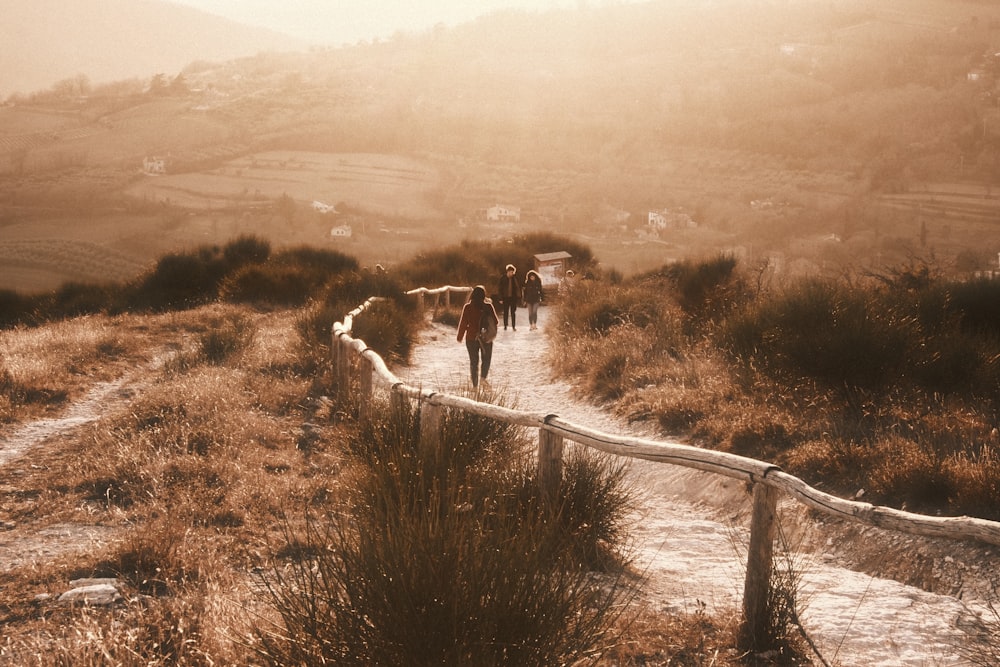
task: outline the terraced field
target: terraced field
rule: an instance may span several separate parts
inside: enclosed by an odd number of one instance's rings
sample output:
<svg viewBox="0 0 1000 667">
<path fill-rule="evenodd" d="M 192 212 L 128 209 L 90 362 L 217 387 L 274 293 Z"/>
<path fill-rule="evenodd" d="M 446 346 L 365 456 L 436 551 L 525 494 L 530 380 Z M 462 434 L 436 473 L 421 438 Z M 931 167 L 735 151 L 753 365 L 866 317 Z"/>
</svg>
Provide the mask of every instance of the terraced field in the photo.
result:
<svg viewBox="0 0 1000 667">
<path fill-rule="evenodd" d="M 40 280 L 51 288 L 63 282 L 74 281 L 98 283 L 109 281 L 125 281 L 135 276 L 145 268 L 145 264 L 133 257 L 99 244 L 75 240 L 48 238 L 0 241 L 0 286 L 17 288 L 25 284 L 38 289 Z"/>
<path fill-rule="evenodd" d="M 352 207 L 379 214 L 418 219 L 438 218 L 443 214 L 431 204 L 430 197 L 440 185 L 441 176 L 433 165 L 419 160 L 393 155 L 277 151 L 250 154 L 227 162 L 220 167 L 204 171 L 144 178 L 129 189 L 128 195 L 195 208 L 209 208 L 233 204 L 272 201 L 286 195 L 299 202 L 319 201 L 332 205 L 344 201 Z"/>
</svg>

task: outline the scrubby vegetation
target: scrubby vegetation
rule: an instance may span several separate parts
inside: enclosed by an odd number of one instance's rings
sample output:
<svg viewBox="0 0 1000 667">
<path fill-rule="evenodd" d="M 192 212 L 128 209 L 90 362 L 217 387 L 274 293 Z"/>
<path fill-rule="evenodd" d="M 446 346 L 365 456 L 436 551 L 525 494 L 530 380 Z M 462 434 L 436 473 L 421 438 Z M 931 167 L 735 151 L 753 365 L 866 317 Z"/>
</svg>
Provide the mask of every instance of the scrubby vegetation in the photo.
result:
<svg viewBox="0 0 1000 667">
<path fill-rule="evenodd" d="M 844 495 L 918 511 L 1000 518 L 997 403 L 1000 387 L 1000 321 L 996 305 L 1000 299 L 1000 282 L 988 280 L 959 281 L 942 277 L 927 263 L 836 279 L 805 278 L 764 284 L 729 256 L 673 264 L 614 285 L 586 280 L 575 289 L 562 309 L 558 366 L 581 377 L 588 395 L 613 401 L 628 418 L 655 420 L 666 432 L 687 435 L 697 443 L 775 462 L 791 473 Z"/>
<path fill-rule="evenodd" d="M 446 414 L 442 447 L 422 451 L 418 412 L 379 410 L 373 422 L 360 422 L 352 405 L 337 401 L 328 362 L 329 317 L 373 293 L 389 297 L 355 320 L 356 331 L 389 359 L 407 358 L 413 306 L 392 297 L 397 287 L 390 275 L 359 272 L 346 262 L 299 308 L 258 299 L 211 303 L 160 313 L 163 302 L 146 312 L 92 315 L 3 330 L 5 419 L 20 422 L 81 397 L 96 380 L 127 378 L 142 390 L 130 400 L 107 400 L 99 417 L 71 438 L 52 439 L 31 452 L 32 467 L 0 467 L 5 528 L 29 544 L 47 529 L 59 529 L 67 540 L 57 556 L 32 561 L 14 557 L 0 573 L 7 597 L 0 610 L 5 630 L 0 663 L 102 665 L 313 664 L 323 658 L 342 664 L 553 664 L 575 660 L 600 664 L 646 664 L 649 656 L 734 656 L 729 626 L 700 615 L 654 619 L 628 607 L 636 580 L 629 568 L 626 516 L 633 500 L 619 461 L 577 453 L 567 457 L 561 495 L 542 501 L 528 443 L 518 430 L 483 418 Z M 126 597 L 111 607 L 74 606 L 54 600 L 70 580 L 114 577 Z"/>
<path fill-rule="evenodd" d="M 721 654 L 733 663 L 736 623 L 698 613 L 657 619 L 631 612 L 626 516 L 631 500 L 619 463 L 570 455 L 556 505 L 543 502 L 523 434 L 490 420 L 448 413 L 442 448 L 422 451 L 418 413 L 379 409 L 373 422 L 360 421 L 355 405 L 339 400 L 329 368 L 330 325 L 371 295 L 382 297 L 354 321 L 355 333 L 392 363 L 407 360 L 420 318 L 402 285 L 487 282 L 504 261 L 520 262 L 563 242 L 545 234 L 518 238 L 514 244 L 467 243 L 392 271 L 361 271 L 350 258 L 304 248 L 272 255 L 265 243 L 245 238 L 221 249 L 188 255 L 206 268 L 183 295 L 158 288 L 169 260 L 129 289 L 111 290 L 113 307 L 62 320 L 49 295 L 35 296 L 32 318 L 4 331 L 3 419 L 20 423 L 82 396 L 95 380 L 119 378 L 140 365 L 148 368 L 142 396 L 104 414 L 76 439 L 52 442 L 34 456 L 32 471 L 0 469 L 0 482 L 20 490 L 3 506 L 7 517 L 35 532 L 49 524 L 125 526 L 102 552 L 70 551 L 42 567 L 15 564 L 0 576 L 21 591 L 2 608 L 9 635 L 3 657 L 45 656 L 40 664 L 191 664 L 399 663 L 403 656 L 427 656 L 427 664 L 477 659 L 483 664 L 550 664 L 578 659 L 624 665 L 676 660 L 709 665 Z M 835 281 L 767 282 L 728 255 L 674 264 L 626 279 L 581 262 L 584 278 L 560 299 L 556 365 L 582 379 L 584 393 L 702 444 L 780 463 L 786 470 L 833 491 L 923 511 L 960 512 L 990 517 L 996 504 L 996 286 L 989 281 L 953 282 L 922 265 Z M 36 597 L 76 577 L 116 577 L 137 597 L 106 611 L 40 603 Z M 796 657 L 794 583 L 781 588 L 784 615 L 774 620 L 774 643 Z M 465 280 L 454 280 L 443 257 L 465 258 Z M 119 292 L 138 300 L 135 312 L 123 310 Z"/>
</svg>

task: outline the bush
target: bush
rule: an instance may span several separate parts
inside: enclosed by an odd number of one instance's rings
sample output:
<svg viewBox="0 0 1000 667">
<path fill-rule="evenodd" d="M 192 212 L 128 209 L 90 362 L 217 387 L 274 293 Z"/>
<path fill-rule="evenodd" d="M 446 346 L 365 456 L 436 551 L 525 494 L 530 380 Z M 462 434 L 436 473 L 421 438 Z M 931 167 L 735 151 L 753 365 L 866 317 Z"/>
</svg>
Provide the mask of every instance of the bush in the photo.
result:
<svg viewBox="0 0 1000 667">
<path fill-rule="evenodd" d="M 217 249 L 205 247 L 194 253 L 174 253 L 166 255 L 159 260 L 154 270 L 139 281 L 130 292 L 129 308 L 158 311 L 182 308 L 189 308 L 209 302 L 216 297 L 219 283 L 225 274 L 225 265 Z"/>
<path fill-rule="evenodd" d="M 269 258 L 271 251 L 270 243 L 265 239 L 250 235 L 243 235 L 226 244 L 223 249 L 223 257 L 231 270 L 250 264 L 262 264 Z"/>
<path fill-rule="evenodd" d="M 37 300 L 22 295 L 12 290 L 2 289 L 0 293 L 0 328 L 10 328 L 22 324 L 33 324 L 35 320 L 35 310 L 37 306 Z"/>
<path fill-rule="evenodd" d="M 246 351 L 253 343 L 256 333 L 256 327 L 250 319 L 242 315 L 236 314 L 226 318 L 218 325 L 200 334 L 199 339 L 200 356 L 210 364 L 221 364 Z"/>
<path fill-rule="evenodd" d="M 896 312 L 891 303 L 877 298 L 873 291 L 855 290 L 833 282 L 811 279 L 794 284 L 777 297 L 744 309 L 726 320 L 721 338 L 722 345 L 746 366 L 759 368 L 790 383 L 805 378 L 819 383 L 825 387 L 852 395 L 860 391 L 877 391 L 886 389 L 898 381 L 902 369 L 917 348 L 919 339 L 912 318 Z"/>
<path fill-rule="evenodd" d="M 311 296 L 323 283 L 325 277 L 317 279 L 316 274 L 297 266 L 268 264 L 242 267 L 226 278 L 220 288 L 220 299 L 234 303 L 246 303 L 271 304 L 285 306 L 299 306 L 307 303 Z"/>
</svg>

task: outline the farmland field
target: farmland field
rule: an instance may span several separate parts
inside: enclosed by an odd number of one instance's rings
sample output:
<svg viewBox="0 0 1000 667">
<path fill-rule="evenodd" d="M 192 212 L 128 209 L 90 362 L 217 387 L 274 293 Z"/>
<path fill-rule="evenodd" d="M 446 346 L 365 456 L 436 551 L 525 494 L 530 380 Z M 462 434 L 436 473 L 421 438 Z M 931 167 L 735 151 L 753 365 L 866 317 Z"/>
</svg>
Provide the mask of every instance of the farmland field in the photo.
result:
<svg viewBox="0 0 1000 667">
<path fill-rule="evenodd" d="M 429 204 L 428 197 L 440 184 L 440 176 L 434 167 L 422 161 L 393 155 L 326 153 L 278 151 L 249 154 L 207 171 L 145 177 L 126 192 L 132 196 L 194 208 L 217 208 L 238 203 L 271 201 L 285 195 L 304 203 L 319 201 L 329 205 L 345 202 L 353 208 L 362 208 L 372 213 L 419 219 L 435 218 L 441 214 Z"/>
</svg>

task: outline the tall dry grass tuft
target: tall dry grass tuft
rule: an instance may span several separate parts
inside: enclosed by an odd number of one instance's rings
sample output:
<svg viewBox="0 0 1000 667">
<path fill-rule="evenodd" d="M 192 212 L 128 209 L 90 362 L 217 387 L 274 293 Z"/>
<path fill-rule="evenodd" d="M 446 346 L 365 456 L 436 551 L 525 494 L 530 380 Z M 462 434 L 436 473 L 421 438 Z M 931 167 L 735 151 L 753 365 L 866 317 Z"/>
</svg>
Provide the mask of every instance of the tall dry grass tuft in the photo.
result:
<svg viewBox="0 0 1000 667">
<path fill-rule="evenodd" d="M 971 667 L 993 667 L 1000 663 L 1000 610 L 998 588 L 994 580 L 991 598 L 985 602 L 985 608 L 968 610 L 968 616 L 960 621 L 959 626 L 962 631 L 962 640 L 957 646 L 959 654 Z"/>
<path fill-rule="evenodd" d="M 609 494 L 600 500 L 616 508 L 602 510 L 598 500 L 562 500 L 554 510 L 542 504 L 525 443 L 491 420 L 472 416 L 449 415 L 440 446 L 429 449 L 422 445 L 418 412 L 393 413 L 387 409 L 376 412 L 385 416 L 366 426 L 351 446 L 359 466 L 349 510 L 308 518 L 306 532 L 287 536 L 297 547 L 265 574 L 264 581 L 281 620 L 276 627 L 261 624 L 254 633 L 262 661 L 275 665 L 332 663 L 348 665 L 401 664 L 552 665 L 585 658 L 614 642 L 614 625 L 627 594 L 618 571 L 602 575 L 591 570 L 570 545 L 580 537 L 584 504 L 597 513 L 588 517 L 606 528 L 594 540 L 617 536 L 609 516 L 624 512 L 621 496 Z M 566 489 L 598 493 L 616 488 L 616 474 L 576 474 L 588 466 L 571 467 L 573 477 Z"/>
</svg>

